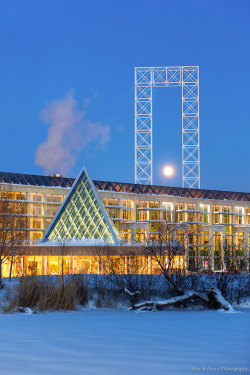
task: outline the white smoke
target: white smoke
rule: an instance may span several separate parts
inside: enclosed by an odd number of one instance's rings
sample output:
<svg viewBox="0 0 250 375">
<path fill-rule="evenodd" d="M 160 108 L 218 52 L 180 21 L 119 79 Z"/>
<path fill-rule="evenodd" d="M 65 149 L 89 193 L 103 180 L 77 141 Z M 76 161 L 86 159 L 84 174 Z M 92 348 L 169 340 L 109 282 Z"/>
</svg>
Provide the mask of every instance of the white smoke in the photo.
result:
<svg viewBox="0 0 250 375">
<path fill-rule="evenodd" d="M 38 146 L 36 153 L 36 159 L 35 164 L 40 166 L 44 169 L 46 174 L 59 173 L 67 175 L 76 162 L 77 154 L 82 150 L 86 150 L 90 147 L 95 149 L 99 148 L 103 149 L 110 140 L 110 127 L 101 125 L 99 122 L 93 123 L 86 118 L 86 109 L 88 104 L 88 100 L 84 100 L 83 109 L 78 109 L 78 104 L 74 97 L 74 92 L 72 90 L 67 93 L 63 99 L 52 101 L 41 113 L 41 121 L 49 125 L 47 140 Z"/>
</svg>

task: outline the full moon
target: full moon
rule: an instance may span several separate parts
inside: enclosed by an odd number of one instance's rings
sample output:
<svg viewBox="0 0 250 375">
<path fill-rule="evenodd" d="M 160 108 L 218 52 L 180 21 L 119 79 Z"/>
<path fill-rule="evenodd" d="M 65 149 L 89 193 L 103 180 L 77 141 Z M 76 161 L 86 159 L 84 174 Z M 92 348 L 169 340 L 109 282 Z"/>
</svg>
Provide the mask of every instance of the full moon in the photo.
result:
<svg viewBox="0 0 250 375">
<path fill-rule="evenodd" d="M 168 177 L 172 176 L 174 173 L 174 169 L 170 166 L 165 166 L 163 170 L 164 175 Z"/>
</svg>

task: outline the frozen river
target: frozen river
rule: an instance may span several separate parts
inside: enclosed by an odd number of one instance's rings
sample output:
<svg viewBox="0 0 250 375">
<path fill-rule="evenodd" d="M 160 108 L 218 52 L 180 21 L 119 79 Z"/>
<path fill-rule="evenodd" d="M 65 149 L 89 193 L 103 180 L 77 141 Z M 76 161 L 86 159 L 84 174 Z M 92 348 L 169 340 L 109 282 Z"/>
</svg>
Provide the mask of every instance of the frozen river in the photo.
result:
<svg viewBox="0 0 250 375">
<path fill-rule="evenodd" d="M 64 375 L 72 374 L 125 375 L 189 374 L 200 373 L 215 374 L 221 373 L 228 374 L 233 372 L 228 369 L 248 368 L 248 371 L 234 371 L 233 373 L 250 373 L 250 310 L 246 309 L 241 312 L 231 313 L 212 311 L 174 311 L 137 313 L 126 311 L 105 311 L 101 310 L 60 313 L 34 314 L 20 314 L 0 315 L 0 375 L 39 375 L 56 374 Z"/>
</svg>

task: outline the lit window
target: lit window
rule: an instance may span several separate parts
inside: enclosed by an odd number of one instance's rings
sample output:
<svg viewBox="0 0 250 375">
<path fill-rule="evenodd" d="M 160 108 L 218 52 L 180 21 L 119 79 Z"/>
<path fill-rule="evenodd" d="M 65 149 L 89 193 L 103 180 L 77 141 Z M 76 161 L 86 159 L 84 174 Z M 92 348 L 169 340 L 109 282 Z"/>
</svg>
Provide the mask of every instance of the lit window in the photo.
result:
<svg viewBox="0 0 250 375">
<path fill-rule="evenodd" d="M 44 199 L 44 194 L 31 194 L 31 200 L 33 201 L 42 202 Z"/>
</svg>

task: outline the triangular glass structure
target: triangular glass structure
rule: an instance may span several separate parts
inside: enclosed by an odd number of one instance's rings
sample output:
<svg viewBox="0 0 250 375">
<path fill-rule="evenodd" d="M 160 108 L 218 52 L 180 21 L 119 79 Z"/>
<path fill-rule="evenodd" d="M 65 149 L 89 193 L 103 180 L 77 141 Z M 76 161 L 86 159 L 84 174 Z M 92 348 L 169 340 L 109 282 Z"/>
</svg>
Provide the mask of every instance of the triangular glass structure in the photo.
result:
<svg viewBox="0 0 250 375">
<path fill-rule="evenodd" d="M 40 243 L 79 240 L 97 240 L 118 245 L 119 244 L 120 236 L 118 231 L 108 213 L 85 167 L 83 168 L 57 213 L 44 235 Z"/>
</svg>

